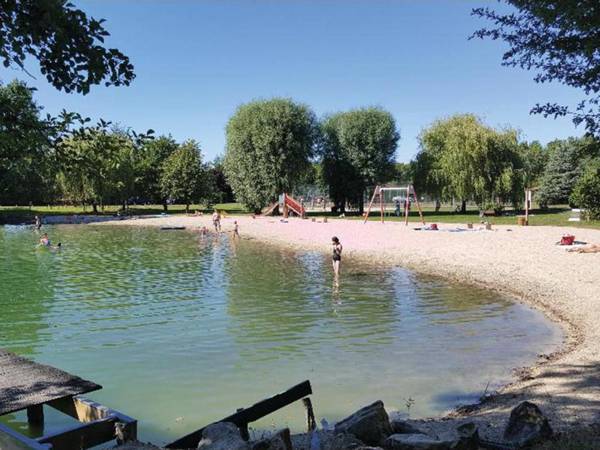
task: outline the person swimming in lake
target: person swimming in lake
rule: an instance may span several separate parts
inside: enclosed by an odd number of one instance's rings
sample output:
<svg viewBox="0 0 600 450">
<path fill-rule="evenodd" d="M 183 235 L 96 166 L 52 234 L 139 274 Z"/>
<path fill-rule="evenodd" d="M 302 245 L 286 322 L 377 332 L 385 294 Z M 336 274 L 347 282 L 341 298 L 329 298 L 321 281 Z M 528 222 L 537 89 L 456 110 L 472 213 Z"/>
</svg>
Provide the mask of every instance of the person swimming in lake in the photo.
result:
<svg viewBox="0 0 600 450">
<path fill-rule="evenodd" d="M 44 233 L 41 237 L 39 241 L 39 245 L 46 247 L 51 247 L 51 242 L 49 238 L 47 233 Z"/>
<path fill-rule="evenodd" d="M 332 260 L 334 275 L 334 280 L 337 285 L 339 283 L 339 279 L 341 260 L 341 256 L 343 247 L 338 238 L 339 237 L 333 236 L 332 241 L 333 249 Z"/>
<path fill-rule="evenodd" d="M 60 250 L 62 247 L 61 241 L 55 246 L 52 245 L 47 233 L 44 233 L 41 237 L 39 242 L 39 246 L 45 247 L 49 249 L 56 250 Z"/>
</svg>

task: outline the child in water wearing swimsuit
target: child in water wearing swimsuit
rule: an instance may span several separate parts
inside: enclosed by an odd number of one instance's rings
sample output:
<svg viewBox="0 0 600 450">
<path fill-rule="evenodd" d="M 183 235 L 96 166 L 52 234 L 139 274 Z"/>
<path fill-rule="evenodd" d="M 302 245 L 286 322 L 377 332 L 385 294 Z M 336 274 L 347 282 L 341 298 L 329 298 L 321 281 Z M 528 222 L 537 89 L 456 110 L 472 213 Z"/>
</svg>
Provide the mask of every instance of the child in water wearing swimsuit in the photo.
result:
<svg viewBox="0 0 600 450">
<path fill-rule="evenodd" d="M 340 268 L 341 260 L 341 256 L 343 248 L 337 236 L 333 236 L 332 241 L 333 249 L 332 260 L 334 275 L 334 279 L 337 285 L 339 279 Z"/>
</svg>

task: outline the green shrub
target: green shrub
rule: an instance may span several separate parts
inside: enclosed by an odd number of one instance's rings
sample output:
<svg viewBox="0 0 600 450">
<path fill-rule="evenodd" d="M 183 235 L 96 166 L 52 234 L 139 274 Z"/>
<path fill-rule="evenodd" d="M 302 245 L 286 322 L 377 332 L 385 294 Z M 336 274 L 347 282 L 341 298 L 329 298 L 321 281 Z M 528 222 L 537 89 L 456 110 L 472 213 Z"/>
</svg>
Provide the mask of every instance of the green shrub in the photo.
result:
<svg viewBox="0 0 600 450">
<path fill-rule="evenodd" d="M 600 219 L 600 160 L 597 160 L 588 165 L 583 174 L 578 181 L 570 197 L 570 202 L 586 210 L 586 217 L 589 219 Z"/>
</svg>

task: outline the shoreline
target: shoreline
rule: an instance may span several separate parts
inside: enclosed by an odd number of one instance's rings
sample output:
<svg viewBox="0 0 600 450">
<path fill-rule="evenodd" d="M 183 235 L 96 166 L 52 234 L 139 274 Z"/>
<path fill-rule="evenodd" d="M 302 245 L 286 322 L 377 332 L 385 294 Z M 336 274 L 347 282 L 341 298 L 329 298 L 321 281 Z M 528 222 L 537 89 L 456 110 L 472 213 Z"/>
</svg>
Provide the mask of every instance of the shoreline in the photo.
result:
<svg viewBox="0 0 600 450">
<path fill-rule="evenodd" d="M 596 300 L 600 301 L 600 254 L 571 254 L 555 244 L 566 231 L 576 235 L 578 240 L 600 243 L 600 230 L 557 227 L 525 227 L 495 226 L 493 231 L 449 232 L 455 225 L 441 224 L 440 231 L 414 231 L 420 224 L 410 222 L 408 228 L 397 222 L 382 223 L 335 219 L 326 222 L 291 218 L 284 222 L 278 217 L 262 217 L 233 216 L 222 219 L 223 232 L 233 230 L 233 220 L 238 220 L 241 236 L 296 250 L 311 250 L 327 252 L 332 234 L 339 236 L 344 248 L 343 265 L 347 260 L 358 259 L 384 266 L 400 266 L 416 272 L 481 287 L 505 294 L 540 311 L 564 331 L 563 343 L 549 355 L 540 355 L 531 367 L 513 368 L 514 380 L 476 404 L 458 407 L 442 417 L 420 420 L 424 424 L 442 421 L 448 426 L 468 420 L 496 429 L 502 428 L 512 408 L 524 400 L 535 402 L 549 419 L 554 429 L 560 431 L 600 421 L 600 391 L 597 387 L 600 379 L 600 312 Z M 140 218 L 103 222 L 97 225 L 142 226 L 146 227 L 177 226 L 193 232 L 203 225 L 212 230 L 210 216 L 171 215 L 166 217 Z M 497 437 L 491 430 L 491 438 Z"/>
</svg>

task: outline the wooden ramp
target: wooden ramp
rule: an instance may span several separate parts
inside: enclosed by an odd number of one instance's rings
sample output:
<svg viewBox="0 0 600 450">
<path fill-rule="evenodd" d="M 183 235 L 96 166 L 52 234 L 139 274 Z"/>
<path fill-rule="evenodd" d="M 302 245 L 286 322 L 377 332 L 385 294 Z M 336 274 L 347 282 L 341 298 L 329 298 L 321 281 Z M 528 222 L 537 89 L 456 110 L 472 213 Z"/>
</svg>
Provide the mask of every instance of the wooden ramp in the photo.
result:
<svg viewBox="0 0 600 450">
<path fill-rule="evenodd" d="M 276 202 L 264 208 L 261 212 L 261 214 L 266 216 L 269 215 L 276 215 L 278 212 L 279 203 L 277 202 Z"/>
<path fill-rule="evenodd" d="M 30 429 L 35 430 L 40 437 L 32 439 L 7 426 L 0 423 L 0 449 L 22 448 L 37 449 L 74 449 L 89 448 L 113 440 L 117 437 L 117 442 L 135 439 L 137 434 L 137 421 L 121 413 L 89 400 L 76 396 L 101 389 L 100 385 L 53 367 L 37 363 L 0 348 L 0 416 L 22 410 L 26 410 Z M 52 407 L 78 420 L 81 423 L 44 436 L 44 406 Z"/>
</svg>

